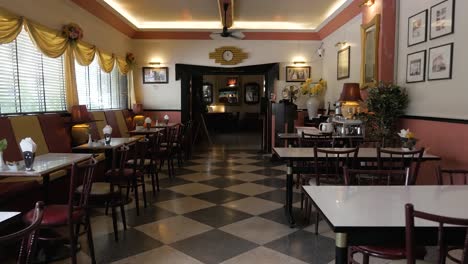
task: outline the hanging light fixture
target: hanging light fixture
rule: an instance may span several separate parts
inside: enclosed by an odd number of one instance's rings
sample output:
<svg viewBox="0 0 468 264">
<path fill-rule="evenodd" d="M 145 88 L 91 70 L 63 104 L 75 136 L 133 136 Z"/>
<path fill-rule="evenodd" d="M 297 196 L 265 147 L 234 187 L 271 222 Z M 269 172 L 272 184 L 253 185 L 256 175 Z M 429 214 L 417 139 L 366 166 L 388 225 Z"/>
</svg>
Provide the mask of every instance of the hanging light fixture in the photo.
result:
<svg viewBox="0 0 468 264">
<path fill-rule="evenodd" d="M 360 5 L 360 7 L 365 6 L 369 7 L 373 5 L 375 2 L 375 0 L 364 0 Z"/>
</svg>

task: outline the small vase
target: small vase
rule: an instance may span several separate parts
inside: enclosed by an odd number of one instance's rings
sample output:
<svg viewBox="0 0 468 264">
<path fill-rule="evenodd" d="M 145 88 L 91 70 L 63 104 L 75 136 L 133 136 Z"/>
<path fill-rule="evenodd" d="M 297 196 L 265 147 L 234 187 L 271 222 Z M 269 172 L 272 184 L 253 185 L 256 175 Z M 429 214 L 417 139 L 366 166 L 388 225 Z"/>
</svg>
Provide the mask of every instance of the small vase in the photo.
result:
<svg viewBox="0 0 468 264">
<path fill-rule="evenodd" d="M 317 97 L 313 96 L 314 97 L 309 97 L 309 98 L 306 103 L 307 107 L 308 114 L 309 120 L 311 120 L 315 117 L 317 116 L 318 109 L 320 102 Z"/>
<path fill-rule="evenodd" d="M 88 134 L 88 145 L 89 147 L 92 143 L 92 139 L 91 134 Z"/>
<path fill-rule="evenodd" d="M 4 160 L 3 157 L 3 152 L 0 151 L 0 169 L 4 168 L 5 166 Z"/>
</svg>

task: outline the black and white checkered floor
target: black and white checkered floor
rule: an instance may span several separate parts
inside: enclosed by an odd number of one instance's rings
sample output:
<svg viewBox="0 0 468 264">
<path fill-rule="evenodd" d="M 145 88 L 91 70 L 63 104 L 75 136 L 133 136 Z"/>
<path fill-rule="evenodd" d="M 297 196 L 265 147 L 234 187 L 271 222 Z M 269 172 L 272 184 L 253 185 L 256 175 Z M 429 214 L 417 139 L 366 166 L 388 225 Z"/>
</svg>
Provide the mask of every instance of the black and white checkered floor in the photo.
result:
<svg viewBox="0 0 468 264">
<path fill-rule="evenodd" d="M 128 229 L 120 232 L 120 241 L 114 242 L 111 217 L 104 215 L 102 211 L 96 211 L 92 219 L 95 248 L 98 263 L 269 263 L 316 263 L 321 264 L 334 263 L 334 234 L 329 229 L 326 223 L 321 223 L 319 235 L 313 234 L 314 226 L 301 224 L 296 228 L 291 228 L 287 225 L 284 214 L 283 205 L 285 198 L 285 165 L 271 162 L 268 156 L 259 155 L 252 151 L 213 151 L 195 154 L 193 159 L 185 163 L 183 168 L 176 168 L 177 178 L 172 181 L 166 178 L 161 179 L 162 189 L 158 194 L 148 193 L 149 206 L 137 217 L 133 203 L 126 206 Z M 79 263 L 90 263 L 85 243 L 82 237 L 82 250 L 79 254 Z M 295 190 L 294 199 L 298 220 L 303 218 L 299 215 L 300 197 L 299 190 Z M 388 261 L 372 259 L 372 263 L 387 263 Z"/>
</svg>

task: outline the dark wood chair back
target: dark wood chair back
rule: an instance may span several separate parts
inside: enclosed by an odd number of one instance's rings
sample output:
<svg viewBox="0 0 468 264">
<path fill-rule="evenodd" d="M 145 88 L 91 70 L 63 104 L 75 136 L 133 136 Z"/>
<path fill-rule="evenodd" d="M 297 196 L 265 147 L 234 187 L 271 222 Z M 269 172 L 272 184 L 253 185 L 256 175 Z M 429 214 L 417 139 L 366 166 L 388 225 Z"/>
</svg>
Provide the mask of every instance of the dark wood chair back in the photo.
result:
<svg viewBox="0 0 468 264">
<path fill-rule="evenodd" d="M 344 167 L 344 181 L 345 185 L 409 185 L 410 168 L 406 168 L 405 170 L 371 170 L 355 169 L 351 169 L 347 167 Z"/>
<path fill-rule="evenodd" d="M 347 167 L 354 168 L 358 156 L 359 148 L 335 149 L 328 149 L 314 147 L 314 162 L 316 178 L 316 184 L 321 185 L 322 183 L 331 184 L 344 184 L 343 175 L 343 167 Z"/>
<path fill-rule="evenodd" d="M 460 184 L 467 185 L 468 183 L 468 170 L 462 169 L 445 169 L 438 166 L 437 171 L 437 180 L 439 185 L 449 185 Z"/>
<path fill-rule="evenodd" d="M 425 149 L 423 148 L 417 150 L 407 151 L 392 149 L 383 148 L 377 147 L 378 166 L 379 170 L 405 170 L 406 168 L 410 168 L 410 173 L 409 184 L 413 186 L 416 182 L 421 162 Z"/>
<path fill-rule="evenodd" d="M 322 148 L 333 147 L 334 143 L 334 141 L 331 133 L 323 134 L 310 134 L 302 132 L 301 138 L 300 138 L 299 142 L 299 146 L 302 147 L 318 147 Z"/>
<path fill-rule="evenodd" d="M 418 218 L 438 223 L 438 259 L 437 263 L 441 264 L 445 264 L 446 262 L 448 246 L 446 240 L 446 225 L 450 225 L 450 229 L 454 226 L 462 226 L 466 228 L 466 232 L 460 263 L 468 264 L 468 219 L 453 218 L 414 210 L 414 206 L 411 204 L 405 204 L 406 220 L 406 248 L 407 264 L 415 264 L 416 260 L 415 251 L 416 251 L 415 236 L 416 233 L 415 228 L 415 218 Z"/>
<path fill-rule="evenodd" d="M 14 233 L 3 236 L 0 236 L 0 243 L 5 243 L 17 241 L 21 241 L 19 253 L 17 261 L 18 264 L 26 264 L 33 263 L 33 259 L 36 243 L 37 237 L 37 233 L 40 225 L 42 221 L 44 206 L 43 202 L 40 201 L 36 203 L 34 211 L 33 220 L 31 224 L 25 228 Z"/>
<path fill-rule="evenodd" d="M 132 152 L 132 157 L 129 159 L 133 160 L 132 165 L 134 172 L 138 171 L 136 170 L 144 171 L 145 164 L 145 160 L 150 149 L 151 145 L 150 139 L 145 137 L 138 141 L 133 145 Z"/>
<path fill-rule="evenodd" d="M 70 182 L 68 219 L 72 219 L 72 214 L 75 209 L 88 209 L 88 202 L 94 180 L 95 174 L 95 170 L 97 163 L 97 159 L 91 158 L 88 162 L 80 163 L 73 164 L 72 168 L 72 172 Z M 76 188 L 81 184 L 82 188 L 81 192 L 76 192 Z"/>
</svg>

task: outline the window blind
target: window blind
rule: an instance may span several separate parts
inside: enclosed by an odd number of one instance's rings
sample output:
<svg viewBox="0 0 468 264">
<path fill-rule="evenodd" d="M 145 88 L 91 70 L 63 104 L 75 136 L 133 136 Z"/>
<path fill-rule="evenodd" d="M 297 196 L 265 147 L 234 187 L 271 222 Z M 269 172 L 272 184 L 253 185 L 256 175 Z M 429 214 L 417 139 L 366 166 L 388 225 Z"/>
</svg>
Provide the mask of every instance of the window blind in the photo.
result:
<svg viewBox="0 0 468 264">
<path fill-rule="evenodd" d="M 30 39 L 28 34 L 23 30 L 18 36 L 16 40 L 10 43 L 0 45 L 0 113 L 4 114 L 19 113 L 47 112 L 66 111 L 66 106 L 65 87 L 63 57 L 55 58 L 49 58 L 41 53 L 34 45 Z"/>
<path fill-rule="evenodd" d="M 115 109 L 123 109 L 128 107 L 128 95 L 127 80 L 126 76 L 120 74 L 116 64 L 111 73 L 106 73 L 101 70 L 96 57 L 92 63 L 88 66 L 82 66 L 75 62 L 76 75 L 78 95 L 80 104 L 85 104 L 89 110 Z"/>
</svg>

